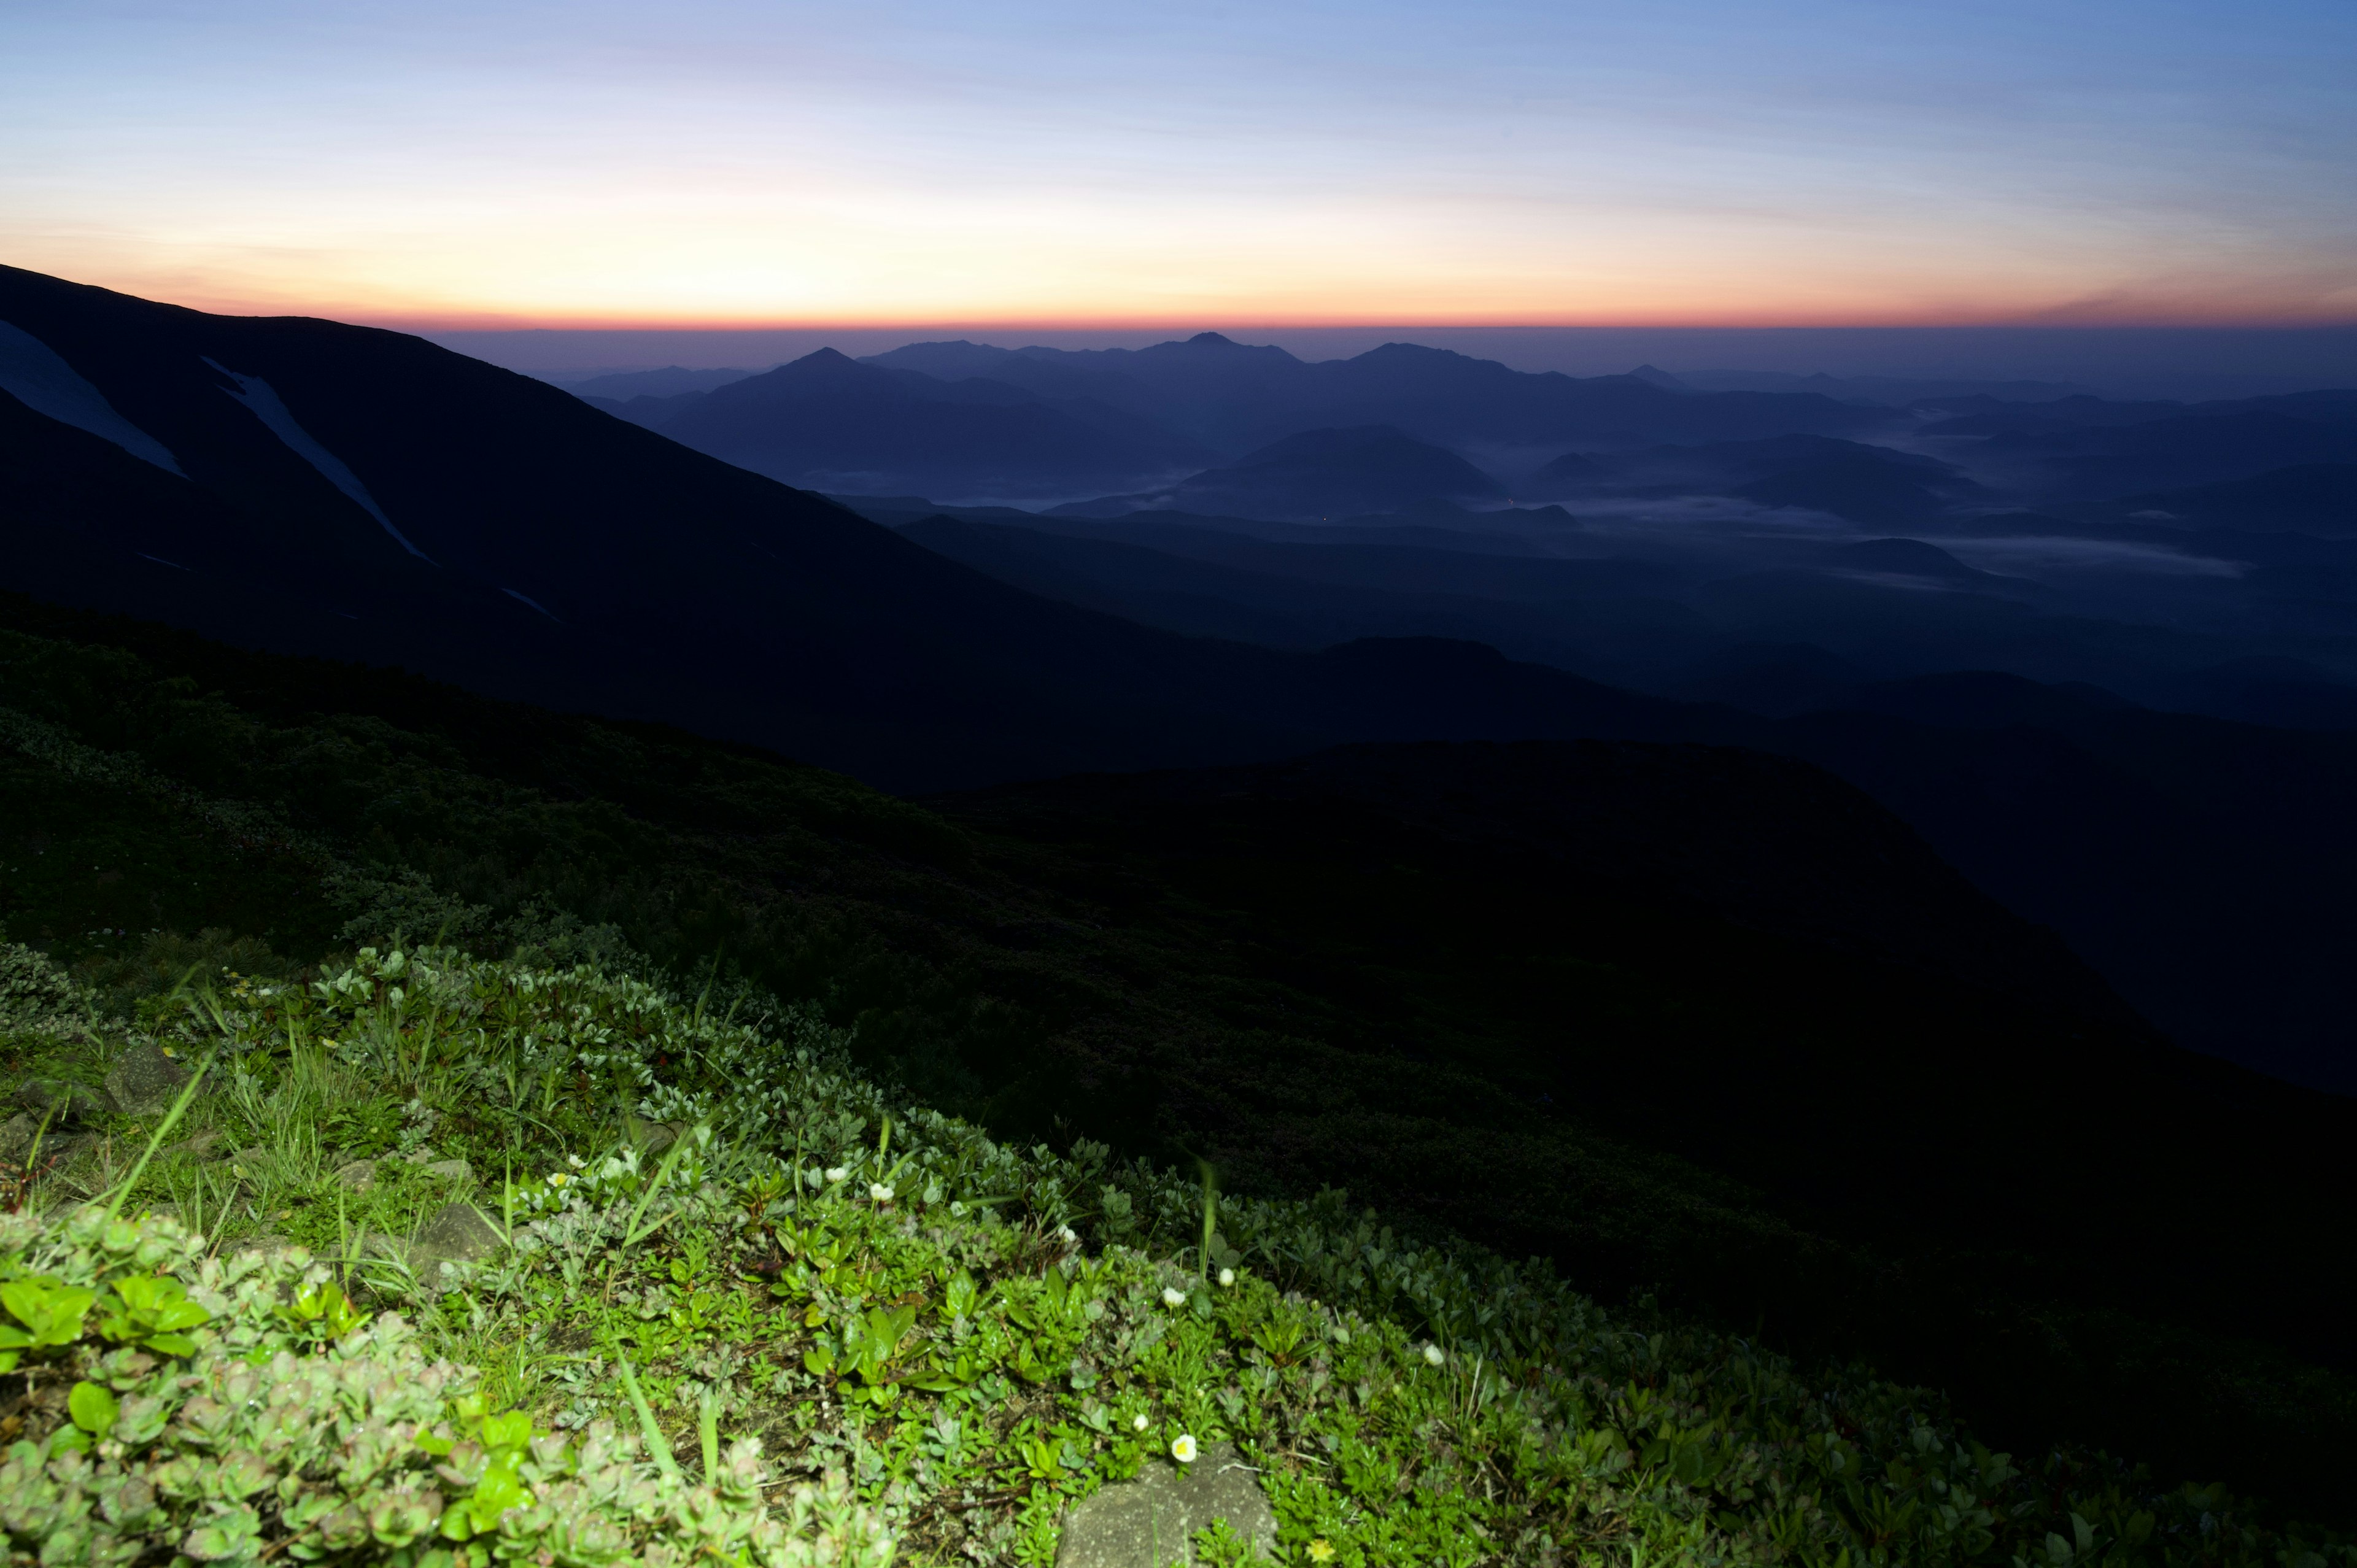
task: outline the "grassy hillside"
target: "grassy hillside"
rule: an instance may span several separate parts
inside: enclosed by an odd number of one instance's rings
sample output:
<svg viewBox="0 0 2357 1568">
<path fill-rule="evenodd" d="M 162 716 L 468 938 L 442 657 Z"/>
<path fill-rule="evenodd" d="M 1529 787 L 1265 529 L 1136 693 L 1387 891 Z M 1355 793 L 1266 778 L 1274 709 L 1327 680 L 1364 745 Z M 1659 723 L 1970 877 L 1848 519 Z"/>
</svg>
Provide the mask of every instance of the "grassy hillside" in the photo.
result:
<svg viewBox="0 0 2357 1568">
<path fill-rule="evenodd" d="M 0 1383 L 0 1522 L 14 1563 L 322 1560 L 447 1567 L 493 1563 L 1051 1563 L 1072 1499 L 1232 1441 L 1275 1509 L 1275 1559 L 1305 1563 L 1659 1562 L 2323 1564 L 2357 1562 L 2351 1546 L 2273 1530 L 2218 1488 L 2171 1487 L 2084 1452 L 2020 1463 L 1972 1439 L 1937 1397 L 1853 1371 L 1807 1373 L 1754 1344 L 1642 1308 L 1608 1314 L 1536 1262 L 1517 1266 L 1460 1240 L 1420 1247 L 1329 1191 L 1305 1201 L 1221 1198 L 1092 1144 L 1024 1151 L 886 1094 L 848 1070 L 841 1032 L 743 990 L 684 999 L 617 974 L 369 948 L 310 983 L 267 983 L 228 971 L 142 1004 L 138 1031 L 105 1024 L 90 998 L 27 949 L 0 950 L 0 1016 L 16 1065 L 63 1090 L 172 1056 L 200 1069 L 164 1114 L 109 1117 L 18 1169 L 0 1226 L 0 1301 L 12 1319 Z M 1245 1542 L 1212 1529 L 1171 1547 L 1199 1563 L 1243 1563 Z"/>
<path fill-rule="evenodd" d="M 2345 1107 L 2158 1047 L 2007 925 L 1921 865 L 1796 891 L 1792 869 L 1845 834 L 1903 863 L 1921 844 L 1806 768 L 1697 748 L 1620 746 L 1600 754 L 1665 800 L 1684 790 L 1698 811 L 1663 806 L 1654 838 L 1679 842 L 1745 791 L 1804 842 L 1783 862 L 1721 843 L 1663 875 L 1651 839 L 1600 861 L 1550 858 L 1502 809 L 1439 829 L 1348 780 L 1307 801 L 1236 771 L 1153 792 L 1088 781 L 914 806 L 751 750 L 496 703 L 402 676 L 241 654 L 177 634 L 16 602 L 0 633 L 0 933 L 54 954 L 124 1018 L 194 963 L 277 978 L 395 934 L 484 954 L 805 1000 L 871 1081 L 1023 1146 L 1093 1144 L 1178 1169 L 1207 1155 L 1234 1192 L 1281 1202 L 1335 1186 L 1382 1207 L 1397 1233 L 1545 1257 L 1593 1296 L 1648 1292 L 1674 1322 L 1715 1325 L 1821 1365 L 1866 1357 L 1887 1373 L 1947 1390 L 1986 1438 L 2027 1455 L 2062 1442 L 2136 1455 L 2165 1477 L 2227 1481 L 2331 1520 L 2357 1517 L 2341 1455 L 2357 1448 L 2357 1412 L 2336 1305 L 2354 1289 Z"/>
</svg>

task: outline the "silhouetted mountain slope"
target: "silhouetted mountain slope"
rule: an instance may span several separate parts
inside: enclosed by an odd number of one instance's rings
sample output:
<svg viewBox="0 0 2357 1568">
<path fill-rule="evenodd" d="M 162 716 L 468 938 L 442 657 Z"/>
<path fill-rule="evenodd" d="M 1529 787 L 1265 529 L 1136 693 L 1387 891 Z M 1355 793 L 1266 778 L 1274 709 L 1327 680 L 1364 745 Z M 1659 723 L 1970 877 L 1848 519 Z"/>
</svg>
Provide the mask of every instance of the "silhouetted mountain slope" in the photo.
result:
<svg viewBox="0 0 2357 1568">
<path fill-rule="evenodd" d="M 1981 887 L 2029 918 L 2051 926 L 2171 1037 L 2303 1081 L 2357 1092 L 2357 1043 L 2341 954 L 2357 943 L 2357 913 L 2340 891 L 2357 878 L 2357 829 L 2345 806 L 2357 793 L 2357 733 L 2306 733 L 2122 706 L 2007 676 L 1956 673 L 1867 688 L 1845 697 L 1843 709 L 1785 719 L 1747 740 L 1810 759 L 1859 786 L 1907 822 Z"/>
<path fill-rule="evenodd" d="M 0 317 L 43 344 L 186 469 L 186 480 L 38 413 L 16 410 L 38 435 L 11 449 L 0 503 L 11 522 L 43 528 L 42 547 L 12 553 L 6 584 L 85 606 L 159 614 L 178 624 L 276 650 L 391 661 L 497 693 L 759 741 L 888 783 L 941 785 L 1103 766 L 1267 756 L 1336 738 L 1582 734 L 1604 707 L 1636 703 L 1555 674 L 1431 646 L 1311 658 L 1173 637 L 999 585 L 834 506 L 605 416 L 560 391 L 395 334 L 317 321 L 210 317 L 20 272 L 0 273 Z M 174 563 L 120 569 L 143 550 Z M 1411 693 L 1388 682 L 1424 660 Z"/>
<path fill-rule="evenodd" d="M 1505 499 L 1504 487 L 1450 451 L 1411 438 L 1390 425 L 1306 430 L 1251 452 L 1224 467 L 1204 470 L 1160 490 L 1064 504 L 1050 510 L 1050 516 L 1114 517 L 1138 510 L 1172 510 L 1287 520 L 1338 520 L 1360 514 L 1391 512 L 1420 500 L 1489 501 Z"/>
<path fill-rule="evenodd" d="M 2062 1435 L 2139 1453 L 2173 1476 L 2259 1477 L 2313 1509 L 2349 1510 L 2352 1404 L 2342 1305 L 2352 1286 L 2350 1106 L 2151 1045 L 2052 943 L 1965 886 L 1882 811 L 1806 765 L 1727 748 L 1619 745 L 1361 746 L 1260 768 L 1062 779 L 916 806 L 747 746 L 507 704 L 399 673 L 241 652 L 174 631 L 0 597 L 0 697 L 15 714 L 0 748 L 0 925 L 112 980 L 138 968 L 111 930 L 228 925 L 299 960 L 328 954 L 357 897 L 381 919 L 427 913 L 455 939 L 560 964 L 620 936 L 696 986 L 747 977 L 847 1028 L 860 1062 L 908 1097 L 983 1118 L 1007 1142 L 1101 1138 L 1124 1154 L 1211 1157 L 1233 1190 L 1308 1192 L 1330 1183 L 1392 1208 L 1411 1243 L 1422 1217 L 1447 1219 L 1517 1255 L 1544 1254 L 1608 1299 L 1640 1287 L 1781 1348 L 1853 1360 L 1949 1391 L 1984 1438 L 2029 1453 Z M 117 754 L 102 768 L 55 766 L 81 746 Z"/>
<path fill-rule="evenodd" d="M 1060 851 L 1065 882 L 1120 929 L 1163 922 L 1215 938 L 1258 980 L 1298 993 L 1286 1008 L 1234 1006 L 1263 1043 L 1234 1055 L 1203 1036 L 1162 1037 L 1147 1025 L 1094 1032 L 1073 1049 L 1086 1094 L 1112 1099 L 1146 1082 L 1259 1168 L 1383 1193 L 1465 1191 L 1449 1212 L 1519 1230 L 1539 1251 L 1549 1200 L 1598 1221 L 1576 1244 L 1591 1277 L 1652 1278 L 1752 1319 L 1773 1343 L 1824 1323 L 2029 1432 L 2065 1407 L 2081 1429 L 2265 1436 L 2275 1421 L 2344 1431 L 2349 1396 L 2320 1377 L 2309 1396 L 2245 1406 L 2247 1383 L 2150 1331 L 2155 1316 L 2255 1326 L 2274 1343 L 2346 1366 L 2336 1302 L 2350 1263 L 2314 1246 L 2311 1224 L 2346 1225 L 2340 1203 L 2241 1201 L 2229 1192 L 2347 1193 L 2352 1177 L 2333 1148 L 2357 1111 L 2084 1021 L 2047 1034 L 2052 1012 L 2010 1034 L 1979 983 L 1958 987 L 1951 1013 L 1898 1016 L 1896 975 L 1930 976 L 1887 948 L 1926 940 L 1944 959 L 1986 950 L 1996 972 L 2050 975 L 2038 934 L 1979 916 L 1976 894 L 1942 880 L 1873 807 L 1806 769 L 1727 750 L 1581 745 L 1359 748 L 1242 769 L 1046 781 L 938 802 L 965 826 Z M 1859 1272 L 1845 1258 L 1712 1230 L 1706 1218 L 1620 1231 L 1609 1177 L 1537 1152 L 1538 1130 L 1589 1118 L 1738 1179 L 1816 1234 L 1876 1235 L 1889 1268 Z M 1712 1234 L 1710 1271 L 1661 1270 L 1656 1239 L 1693 1225 Z M 1704 932 L 1771 908 L 1786 940 L 1779 958 Z M 1639 1044 L 1589 985 L 1662 999 Z M 2222 1252 L 2303 1273 L 2254 1302 Z M 1996 1278 L 2050 1305 L 2024 1313 L 1986 1292 Z M 1888 927 L 1847 899 L 1869 886 Z M 2319 1486 L 2340 1489 L 2330 1460 L 2308 1468 Z"/>
</svg>

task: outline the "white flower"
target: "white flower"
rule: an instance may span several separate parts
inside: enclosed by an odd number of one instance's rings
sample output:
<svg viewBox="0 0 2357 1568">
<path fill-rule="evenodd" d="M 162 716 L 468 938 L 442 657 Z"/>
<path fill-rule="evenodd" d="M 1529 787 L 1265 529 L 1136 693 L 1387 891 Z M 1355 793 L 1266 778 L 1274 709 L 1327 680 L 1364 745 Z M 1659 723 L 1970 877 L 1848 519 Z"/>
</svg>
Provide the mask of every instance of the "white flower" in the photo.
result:
<svg viewBox="0 0 2357 1568">
<path fill-rule="evenodd" d="M 1233 1268 L 1222 1268 L 1218 1273 L 1218 1283 L 1223 1287 L 1232 1287 L 1237 1280 Z"/>
<path fill-rule="evenodd" d="M 952 1200 L 949 1206 L 951 1215 L 954 1218 L 962 1218 L 966 1211 L 966 1207 L 962 1200 Z"/>
<path fill-rule="evenodd" d="M 836 1166 L 825 1169 L 824 1179 L 829 1183 L 840 1183 L 848 1176 L 848 1168 L 845 1166 Z"/>
<path fill-rule="evenodd" d="M 1067 1245 L 1076 1245 L 1079 1240 L 1078 1235 L 1068 1224 L 1060 1228 L 1058 1234 L 1060 1240 Z"/>
<path fill-rule="evenodd" d="M 1425 1360 L 1430 1365 L 1437 1367 L 1444 1365 L 1446 1360 L 1445 1352 L 1436 1344 L 1427 1342 L 1424 1347 L 1422 1353 Z"/>
<path fill-rule="evenodd" d="M 569 1165 L 576 1169 L 585 1168 L 587 1162 L 579 1155 L 567 1154 L 566 1159 Z"/>
<path fill-rule="evenodd" d="M 1134 1430 L 1140 1433 L 1146 1432 L 1149 1424 L 1147 1416 L 1141 1412 L 1133 1417 L 1132 1425 Z"/>
<path fill-rule="evenodd" d="M 1173 1441 L 1170 1451 L 1173 1458 L 1181 1464 L 1191 1464 L 1197 1457 L 1197 1440 L 1190 1434 L 1182 1434 Z"/>
<path fill-rule="evenodd" d="M 1165 1287 L 1161 1293 L 1162 1300 L 1167 1306 L 1175 1308 L 1185 1305 L 1188 1298 L 1186 1293 L 1172 1287 Z"/>
<path fill-rule="evenodd" d="M 868 1190 L 868 1194 L 872 1201 L 881 1204 L 890 1202 L 894 1196 L 894 1187 L 879 1183 L 870 1183 Z"/>
<path fill-rule="evenodd" d="M 566 1172 L 559 1171 L 551 1174 L 546 1179 L 549 1185 L 556 1187 L 560 1187 L 568 1183 L 572 1178 Z"/>
</svg>

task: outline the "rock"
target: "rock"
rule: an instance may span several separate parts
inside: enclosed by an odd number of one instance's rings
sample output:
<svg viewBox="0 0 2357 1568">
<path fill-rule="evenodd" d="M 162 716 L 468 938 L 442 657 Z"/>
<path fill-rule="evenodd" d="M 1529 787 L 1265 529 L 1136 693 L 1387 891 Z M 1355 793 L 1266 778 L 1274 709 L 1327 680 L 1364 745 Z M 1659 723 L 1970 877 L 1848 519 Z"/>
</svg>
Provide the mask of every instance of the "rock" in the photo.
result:
<svg viewBox="0 0 2357 1568">
<path fill-rule="evenodd" d="M 106 1091 L 116 1111 L 123 1115 L 144 1117 L 167 1111 L 189 1079 L 189 1072 L 152 1043 L 132 1047 L 119 1057 L 105 1079 Z"/>
<path fill-rule="evenodd" d="M 471 1187 L 474 1183 L 474 1175 L 470 1164 L 463 1159 L 453 1159 L 428 1164 L 424 1166 L 424 1175 L 437 1180 L 466 1185 Z"/>
<path fill-rule="evenodd" d="M 200 1157 L 210 1153 L 221 1141 L 222 1135 L 219 1129 L 210 1129 L 167 1146 L 158 1152 L 162 1157 L 186 1156 Z"/>
<path fill-rule="evenodd" d="M 38 1119 L 28 1112 L 20 1112 L 0 1126 L 0 1161 L 21 1162 L 29 1153 L 39 1126 Z"/>
<path fill-rule="evenodd" d="M 431 1283 L 443 1262 L 478 1262 L 491 1255 L 503 1244 L 497 1228 L 473 1205 L 462 1202 L 446 1205 L 425 1224 L 410 1248 L 409 1265 L 421 1283 Z"/>
<path fill-rule="evenodd" d="M 46 1113 L 52 1129 L 78 1123 L 103 1113 L 105 1107 L 94 1092 L 83 1086 L 61 1080 L 36 1079 L 22 1084 L 16 1093 L 16 1103 L 38 1122 Z"/>
<path fill-rule="evenodd" d="M 651 1157 L 662 1155 L 688 1131 L 688 1124 L 683 1122 L 674 1123 L 649 1122 L 640 1124 L 640 1131 L 644 1140 L 642 1148 L 644 1156 Z"/>
<path fill-rule="evenodd" d="M 339 1166 L 333 1173 L 333 1179 L 345 1188 L 356 1194 L 368 1192 L 375 1186 L 377 1170 L 376 1162 L 370 1160 L 358 1160 Z"/>
<path fill-rule="evenodd" d="M 1245 1466 L 1232 1444 L 1205 1444 L 1194 1464 L 1181 1467 L 1166 1459 L 1151 1462 L 1135 1480 L 1107 1486 L 1071 1507 L 1062 1527 L 1056 1568 L 1167 1568 L 1174 1562 L 1192 1567 L 1198 1562 L 1191 1537 L 1216 1520 L 1223 1520 L 1261 1555 L 1274 1556 L 1277 1522 L 1254 1471 Z"/>
</svg>

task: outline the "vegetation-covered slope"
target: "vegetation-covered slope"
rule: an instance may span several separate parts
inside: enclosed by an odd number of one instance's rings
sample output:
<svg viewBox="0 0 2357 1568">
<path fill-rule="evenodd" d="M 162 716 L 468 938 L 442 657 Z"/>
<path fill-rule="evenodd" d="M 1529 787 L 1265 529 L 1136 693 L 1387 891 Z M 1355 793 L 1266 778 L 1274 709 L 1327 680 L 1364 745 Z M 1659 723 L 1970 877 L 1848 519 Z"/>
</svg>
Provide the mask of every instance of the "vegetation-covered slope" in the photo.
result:
<svg viewBox="0 0 2357 1568">
<path fill-rule="evenodd" d="M 1083 1142 L 1067 1156 L 995 1144 L 969 1125 L 898 1103 L 845 1069 L 841 1037 L 809 1012 L 706 991 L 692 1005 L 624 975 L 368 949 L 312 983 L 264 984 L 228 972 L 143 1005 L 145 1039 L 106 1027 L 38 956 L 0 950 L 9 1049 L 62 1087 L 159 1048 L 204 1069 L 164 1116 L 105 1118 L 15 1186 L 0 1230 L 0 1301 L 8 1315 L 0 1518 L 14 1563 L 340 1561 L 415 1565 L 700 1561 L 801 1564 L 1052 1560 L 1070 1500 L 1227 1439 L 1259 1473 L 1284 1563 L 1696 1562 L 2330 1564 L 2357 1560 L 2351 1547 L 2270 1530 L 2216 1488 L 2169 1487 L 2084 1453 L 2019 1466 L 1959 1431 L 1941 1400 L 1856 1372 L 1807 1375 L 1754 1344 L 1641 1310 L 1608 1315 L 1535 1262 L 1518 1267 L 1466 1242 L 1408 1243 L 1329 1191 L 1308 1201 L 1200 1200 L 1188 1182 Z M 459 1262 L 433 1244 L 450 1215 L 475 1214 L 481 1239 Z M 1243 1563 L 1244 1542 L 1214 1528 L 1189 1542 L 1191 1562 Z"/>
<path fill-rule="evenodd" d="M 1810 891 L 1771 855 L 1745 870 L 1719 845 L 1671 876 L 1640 832 L 1625 854 L 1566 865 L 1480 813 L 1442 831 L 1349 779 L 1299 800 L 1243 770 L 1139 789 L 1100 779 L 914 807 L 822 772 L 668 731 L 557 717 L 393 675 L 244 655 L 175 634 L 18 604 L 0 665 L 10 745 L 0 752 L 0 921 L 81 970 L 123 1010 L 197 960 L 273 974 L 392 932 L 552 962 L 636 961 L 813 1001 L 863 1073 L 1023 1145 L 1092 1141 L 1174 1165 L 1207 1154 L 1238 1191 L 1280 1198 L 1344 1185 L 1409 1235 L 1424 1226 L 1554 1262 L 1591 1294 L 1651 1289 L 1683 1320 L 1715 1322 L 1810 1359 L 1868 1357 L 1887 1372 L 1949 1390 L 1984 1434 L 2023 1453 L 2070 1439 L 2135 1454 L 2168 1476 L 2221 1478 L 2330 1518 L 2352 1513 L 2343 1455 L 2357 1439 L 2336 1305 L 2351 1290 L 2346 1108 L 2153 1046 L 2021 933 L 1912 872 L 1889 874 L 1925 904 L 1882 939 L 1801 907 L 1872 882 Z M 1779 779 L 1788 824 L 1855 810 L 1863 843 L 1921 851 L 1868 805 L 1801 768 L 1695 748 L 1612 747 L 1599 753 L 1652 783 L 1698 792 L 1695 822 Z M 2006 984 L 1974 967 L 1985 939 L 2014 955 Z"/>
</svg>

